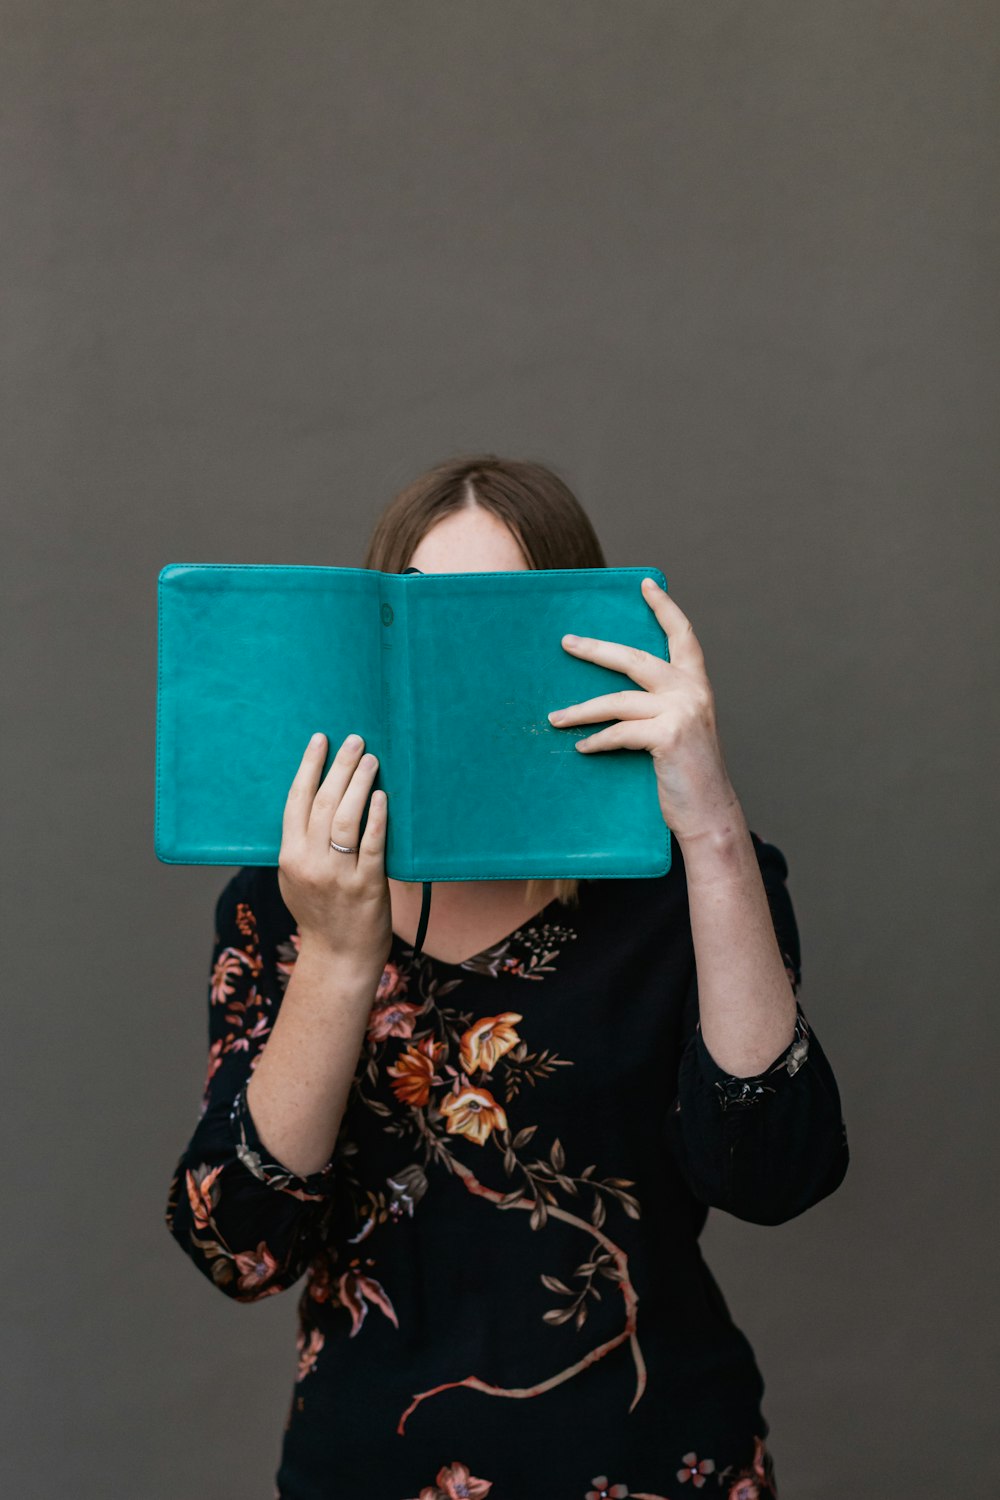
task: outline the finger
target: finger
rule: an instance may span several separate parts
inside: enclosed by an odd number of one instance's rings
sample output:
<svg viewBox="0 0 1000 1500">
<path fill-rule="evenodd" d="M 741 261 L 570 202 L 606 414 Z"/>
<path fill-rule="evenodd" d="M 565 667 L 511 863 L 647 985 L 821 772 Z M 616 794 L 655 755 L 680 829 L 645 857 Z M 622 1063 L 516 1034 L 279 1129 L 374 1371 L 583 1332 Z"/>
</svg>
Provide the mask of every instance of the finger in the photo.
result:
<svg viewBox="0 0 1000 1500">
<path fill-rule="evenodd" d="M 554 711 L 548 715 L 551 722 L 559 728 L 580 724 L 613 719 L 633 719 L 650 717 L 659 711 L 662 705 L 658 700 L 648 693 L 626 689 L 604 695 Z"/>
<path fill-rule="evenodd" d="M 570 653 L 623 673 L 647 691 L 661 689 L 674 669 L 670 663 L 640 648 L 598 638 L 564 636 L 561 643 Z"/>
<path fill-rule="evenodd" d="M 328 853 L 329 831 L 334 813 L 341 800 L 354 772 L 364 753 L 364 740 L 351 747 L 345 739 L 340 745 L 325 776 L 313 796 L 308 812 L 306 838 L 312 850 L 318 854 Z"/>
<path fill-rule="evenodd" d="M 327 741 L 325 734 L 319 734 L 308 742 L 288 792 L 282 819 L 282 841 L 286 848 L 294 842 L 306 840 L 310 812 L 326 755 Z"/>
<path fill-rule="evenodd" d="M 360 827 L 362 814 L 378 768 L 377 758 L 366 754 L 359 762 L 338 804 L 326 826 L 325 837 L 326 852 L 330 852 L 330 840 L 360 850 Z"/>
<path fill-rule="evenodd" d="M 387 797 L 384 790 L 378 789 L 372 792 L 363 834 L 359 844 L 358 865 L 371 863 L 375 869 L 384 868 L 384 851 L 387 821 Z"/>
<path fill-rule="evenodd" d="M 602 751 L 618 749 L 647 749 L 648 732 L 643 728 L 645 720 L 634 720 L 608 726 L 604 729 L 589 735 L 577 742 L 575 748 L 583 754 L 597 753 Z"/>
<path fill-rule="evenodd" d="M 700 672 L 703 676 L 706 671 L 704 656 L 690 620 L 672 597 L 651 578 L 644 578 L 641 584 L 643 595 L 651 607 L 658 622 L 666 634 L 670 663 L 685 670 Z"/>
</svg>

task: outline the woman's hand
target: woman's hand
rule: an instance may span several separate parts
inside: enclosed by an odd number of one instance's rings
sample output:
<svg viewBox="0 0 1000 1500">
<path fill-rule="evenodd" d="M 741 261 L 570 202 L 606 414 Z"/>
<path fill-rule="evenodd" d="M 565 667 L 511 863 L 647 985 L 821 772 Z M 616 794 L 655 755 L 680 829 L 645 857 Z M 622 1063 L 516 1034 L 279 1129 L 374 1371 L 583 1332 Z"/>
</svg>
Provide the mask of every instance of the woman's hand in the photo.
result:
<svg viewBox="0 0 1000 1500">
<path fill-rule="evenodd" d="M 582 753 L 621 748 L 649 750 L 655 765 L 660 807 L 665 824 L 681 842 L 725 824 L 740 805 L 727 773 L 717 731 L 714 698 L 701 649 L 689 620 L 676 603 L 652 578 L 642 579 L 643 594 L 668 638 L 670 662 L 636 647 L 599 639 L 563 636 L 562 645 L 573 654 L 631 676 L 640 689 L 611 692 L 548 714 L 556 728 L 614 719 L 621 720 L 576 743 Z"/>
<path fill-rule="evenodd" d="M 361 754 L 364 741 L 345 739 L 317 791 L 327 747 L 327 736 L 319 733 L 308 745 L 287 796 L 278 866 L 281 897 L 298 924 L 301 946 L 320 947 L 359 975 L 380 979 L 391 947 L 392 934 L 390 894 L 384 866 L 387 801 L 384 791 L 373 791 L 363 837 L 359 837 L 361 816 L 377 769 L 377 757 Z M 356 853 L 343 853 L 331 848 L 330 841 L 358 849 Z"/>
</svg>

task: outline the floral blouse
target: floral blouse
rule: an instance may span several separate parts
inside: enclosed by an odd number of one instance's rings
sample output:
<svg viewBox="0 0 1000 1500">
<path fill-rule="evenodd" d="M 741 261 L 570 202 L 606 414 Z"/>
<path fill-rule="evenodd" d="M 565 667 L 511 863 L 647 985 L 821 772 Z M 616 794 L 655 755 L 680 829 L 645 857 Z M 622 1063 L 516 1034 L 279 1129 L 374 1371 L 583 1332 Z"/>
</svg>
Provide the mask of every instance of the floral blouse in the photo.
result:
<svg viewBox="0 0 1000 1500">
<path fill-rule="evenodd" d="M 288 1170 L 262 1143 L 246 1101 L 246 1083 L 266 1044 L 300 948 L 273 866 L 241 868 L 219 894 L 210 976 L 208 1070 L 197 1124 L 169 1185 L 166 1226 L 188 1257 L 222 1295 L 247 1304 L 303 1284 L 297 1299 L 297 1366 L 275 1480 L 275 1500 L 329 1500 L 355 1494 L 382 1500 L 606 1500 L 682 1500 L 696 1490 L 736 1500 L 778 1495 L 756 1359 L 700 1251 L 699 1236 L 710 1206 L 759 1225 L 781 1225 L 832 1193 L 845 1177 L 849 1152 L 835 1075 L 798 1001 L 794 1041 L 757 1078 L 735 1078 L 718 1066 L 702 1040 L 683 856 L 675 839 L 671 871 L 659 878 L 581 880 L 577 906 L 556 901 L 502 941 L 458 965 L 417 954 L 396 935 L 376 993 L 339 1134 L 328 1164 L 305 1177 Z M 779 944 L 796 998 L 800 982 L 799 940 L 781 850 L 752 834 Z"/>
</svg>

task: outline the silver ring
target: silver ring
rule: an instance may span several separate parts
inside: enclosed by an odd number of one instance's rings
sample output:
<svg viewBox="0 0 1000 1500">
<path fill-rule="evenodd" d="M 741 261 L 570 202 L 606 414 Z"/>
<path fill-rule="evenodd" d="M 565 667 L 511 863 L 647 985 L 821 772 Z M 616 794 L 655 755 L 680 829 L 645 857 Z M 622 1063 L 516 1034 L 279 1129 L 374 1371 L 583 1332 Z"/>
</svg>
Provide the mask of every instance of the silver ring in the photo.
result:
<svg viewBox="0 0 1000 1500">
<path fill-rule="evenodd" d="M 359 852 L 360 846 L 343 846 L 330 839 L 330 847 L 336 851 L 345 853 L 352 852 Z"/>
</svg>

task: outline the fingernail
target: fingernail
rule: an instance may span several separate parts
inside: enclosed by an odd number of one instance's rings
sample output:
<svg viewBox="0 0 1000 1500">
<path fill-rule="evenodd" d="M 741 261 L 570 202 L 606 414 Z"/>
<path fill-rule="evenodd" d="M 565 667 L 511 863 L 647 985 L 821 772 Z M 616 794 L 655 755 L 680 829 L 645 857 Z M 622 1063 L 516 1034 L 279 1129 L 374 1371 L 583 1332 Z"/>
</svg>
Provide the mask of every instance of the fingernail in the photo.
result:
<svg viewBox="0 0 1000 1500">
<path fill-rule="evenodd" d="M 351 734 L 345 739 L 344 744 L 346 748 L 351 749 L 357 748 L 361 743 L 361 737 L 356 734 Z"/>
<path fill-rule="evenodd" d="M 315 732 L 310 739 L 310 746 L 318 746 L 325 736 L 320 732 Z"/>
<path fill-rule="evenodd" d="M 579 638 L 572 634 L 566 634 L 563 638 L 565 643 L 572 645 L 574 645 L 578 643 Z"/>
</svg>

